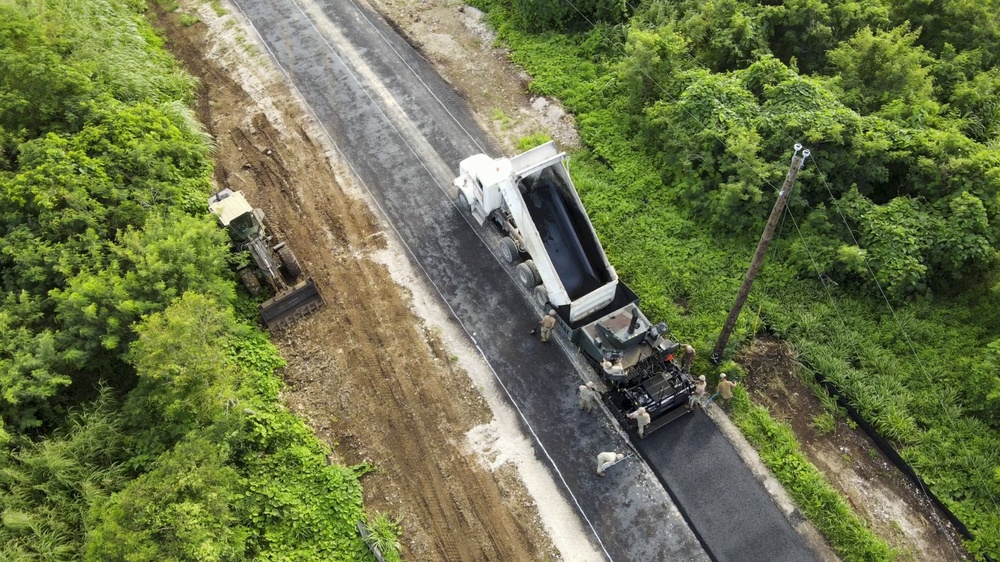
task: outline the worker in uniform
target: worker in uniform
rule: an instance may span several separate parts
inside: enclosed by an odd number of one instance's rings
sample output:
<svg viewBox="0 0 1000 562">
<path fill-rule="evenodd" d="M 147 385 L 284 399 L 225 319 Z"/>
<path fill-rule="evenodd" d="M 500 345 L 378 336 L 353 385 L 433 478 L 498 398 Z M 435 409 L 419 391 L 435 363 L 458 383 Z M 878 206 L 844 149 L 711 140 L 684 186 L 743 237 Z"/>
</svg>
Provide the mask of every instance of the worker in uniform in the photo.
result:
<svg viewBox="0 0 1000 562">
<path fill-rule="evenodd" d="M 638 425 L 637 433 L 640 439 L 644 437 L 644 433 L 645 427 L 649 424 L 651 419 L 649 414 L 644 407 L 639 407 L 637 410 L 627 415 L 628 418 L 636 420 Z"/>
<path fill-rule="evenodd" d="M 597 390 L 594 382 L 588 382 L 584 385 L 580 385 L 578 389 L 579 391 L 579 400 L 580 408 L 588 412 L 592 412 L 600 405 L 601 399 L 601 395 Z"/>
<path fill-rule="evenodd" d="M 604 359 L 601 364 L 605 372 L 612 377 L 621 377 L 624 373 L 624 369 L 621 358 L 617 358 L 614 362 Z"/>
<path fill-rule="evenodd" d="M 609 467 L 624 459 L 624 454 L 612 452 L 602 452 L 597 455 L 597 475 L 603 477 L 606 475 L 605 470 Z"/>
<path fill-rule="evenodd" d="M 726 373 L 722 373 L 720 376 L 720 380 L 717 386 L 717 392 L 721 398 L 721 405 L 724 406 L 733 398 L 732 389 L 736 387 L 739 384 L 728 380 Z"/>
<path fill-rule="evenodd" d="M 689 398 L 687 405 L 687 410 L 692 411 L 696 405 L 700 406 L 704 406 L 704 398 L 707 387 L 707 383 L 705 375 L 700 375 L 696 381 L 693 391 Z"/>
<path fill-rule="evenodd" d="M 689 372 L 695 358 L 696 352 L 693 346 L 689 344 L 685 344 L 683 349 L 683 353 L 681 359 L 681 372 Z"/>
<path fill-rule="evenodd" d="M 550 338 L 552 331 L 556 324 L 556 311 L 551 308 L 548 312 L 539 322 L 541 326 L 540 333 L 540 338 L 542 342 L 548 342 Z"/>
</svg>

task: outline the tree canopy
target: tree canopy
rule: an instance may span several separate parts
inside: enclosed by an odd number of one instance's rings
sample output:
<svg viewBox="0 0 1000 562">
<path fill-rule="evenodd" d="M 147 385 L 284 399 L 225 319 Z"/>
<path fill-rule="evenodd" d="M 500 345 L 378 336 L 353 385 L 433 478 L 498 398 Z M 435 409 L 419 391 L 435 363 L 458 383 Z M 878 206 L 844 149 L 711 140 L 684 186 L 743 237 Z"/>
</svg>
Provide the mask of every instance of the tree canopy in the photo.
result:
<svg viewBox="0 0 1000 562">
<path fill-rule="evenodd" d="M 975 555 L 999 553 L 1000 419 L 996 396 L 1000 381 L 995 345 L 1000 329 L 1000 105 L 998 10 L 996 1 L 884 2 L 880 0 L 794 0 L 778 3 L 753 0 L 650 0 L 630 5 L 625 19 L 588 16 L 586 26 L 570 20 L 551 25 L 547 3 L 520 6 L 509 16 L 505 2 L 482 0 L 476 3 L 489 11 L 513 57 L 532 77 L 531 92 L 557 97 L 576 117 L 585 146 L 573 164 L 574 180 L 612 263 L 642 298 L 646 313 L 668 321 L 674 335 L 711 349 L 783 179 L 796 142 L 811 149 L 753 293 L 728 351 L 764 331 L 793 343 L 803 367 L 834 382 L 873 426 L 893 444 L 974 535 L 969 547 Z M 860 546 L 856 559 L 880 559 L 879 549 Z"/>
<path fill-rule="evenodd" d="M 359 560 L 367 553 L 354 524 L 364 517 L 359 478 L 369 467 L 327 466 L 327 450 L 303 422 L 278 403 L 280 356 L 264 334 L 234 311 L 238 297 L 232 272 L 230 240 L 205 205 L 212 186 L 211 143 L 187 107 L 194 83 L 163 50 L 163 44 L 143 18 L 144 4 L 125 0 L 62 0 L 51 3 L 0 3 L 0 333 L 0 560 Z"/>
</svg>

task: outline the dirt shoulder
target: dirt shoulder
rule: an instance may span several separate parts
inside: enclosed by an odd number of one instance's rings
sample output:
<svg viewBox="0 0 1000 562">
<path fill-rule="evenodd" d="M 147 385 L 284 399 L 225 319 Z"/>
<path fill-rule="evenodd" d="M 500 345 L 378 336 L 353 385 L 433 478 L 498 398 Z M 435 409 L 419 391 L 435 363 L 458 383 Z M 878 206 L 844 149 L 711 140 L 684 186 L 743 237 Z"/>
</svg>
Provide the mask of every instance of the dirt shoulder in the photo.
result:
<svg viewBox="0 0 1000 562">
<path fill-rule="evenodd" d="M 760 337 L 744 349 L 738 359 L 747 369 L 748 373 L 744 381 L 745 387 L 756 402 L 767 406 L 773 416 L 791 426 L 806 456 L 847 500 L 863 520 L 898 552 L 898 561 L 917 561 L 952 562 L 971 559 L 962 545 L 958 534 L 922 491 L 915 486 L 880 453 L 874 444 L 862 430 L 850 424 L 844 416 L 832 416 L 812 391 L 799 377 L 797 359 L 788 345 L 769 337 Z"/>
<path fill-rule="evenodd" d="M 530 76 L 507 60 L 505 51 L 494 46 L 495 34 L 485 23 L 482 12 L 457 0 L 370 0 L 366 3 L 380 13 L 418 50 L 434 65 L 440 75 L 464 96 L 487 129 L 502 143 L 508 155 L 514 155 L 517 141 L 532 134 L 543 132 L 565 149 L 580 147 L 580 141 L 573 117 L 565 112 L 558 103 L 544 97 L 527 94 Z"/>
<path fill-rule="evenodd" d="M 371 463 L 378 469 L 364 479 L 366 508 L 371 512 L 381 512 L 402 520 L 404 555 L 409 560 L 561 560 L 546 532 L 534 503 L 510 462 L 488 468 L 466 444 L 465 433 L 491 419 L 490 409 L 436 331 L 412 312 L 411 294 L 394 281 L 385 263 L 404 258 L 393 254 L 383 227 L 362 196 L 352 190 L 350 176 L 333 153 L 326 151 L 323 138 L 282 80 L 248 42 L 230 18 L 206 6 L 182 3 L 179 11 L 155 14 L 170 49 L 201 82 L 197 100 L 197 115 L 214 138 L 217 185 L 243 191 L 251 202 L 263 209 L 279 239 L 289 242 L 307 274 L 316 280 L 327 302 L 325 307 L 273 338 L 289 364 L 283 371 L 288 385 L 282 397 L 334 450 L 340 463 Z"/>
</svg>

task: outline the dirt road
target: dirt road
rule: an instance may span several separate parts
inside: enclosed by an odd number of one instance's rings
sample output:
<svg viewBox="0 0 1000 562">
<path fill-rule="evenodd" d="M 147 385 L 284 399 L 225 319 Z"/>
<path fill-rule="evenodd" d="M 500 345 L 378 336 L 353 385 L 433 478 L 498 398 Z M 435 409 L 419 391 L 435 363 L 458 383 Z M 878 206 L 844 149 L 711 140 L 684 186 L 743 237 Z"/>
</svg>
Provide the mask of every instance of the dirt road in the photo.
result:
<svg viewBox="0 0 1000 562">
<path fill-rule="evenodd" d="M 264 210 L 280 238 L 290 242 L 308 274 L 317 280 L 328 305 L 275 339 L 287 361 L 285 402 L 304 417 L 345 463 L 371 462 L 379 469 L 364 479 L 367 509 L 403 518 L 405 558 L 413 560 L 545 560 L 562 559 L 542 526 L 536 506 L 509 462 L 488 470 L 465 445 L 463 435 L 473 427 L 490 421 L 491 411 L 443 343 L 440 332 L 425 325 L 411 310 L 411 296 L 394 281 L 386 264 L 395 260 L 379 223 L 332 155 L 325 152 L 318 132 L 279 78 L 266 70 L 266 60 L 249 48 L 239 32 L 209 11 L 198 16 L 204 21 L 191 24 L 190 14 L 209 9 L 186 4 L 181 13 L 159 14 L 158 22 L 169 39 L 169 48 L 201 82 L 197 103 L 198 116 L 216 140 L 216 179 L 219 185 L 242 191 Z M 205 21 L 218 23 L 210 33 Z"/>
</svg>

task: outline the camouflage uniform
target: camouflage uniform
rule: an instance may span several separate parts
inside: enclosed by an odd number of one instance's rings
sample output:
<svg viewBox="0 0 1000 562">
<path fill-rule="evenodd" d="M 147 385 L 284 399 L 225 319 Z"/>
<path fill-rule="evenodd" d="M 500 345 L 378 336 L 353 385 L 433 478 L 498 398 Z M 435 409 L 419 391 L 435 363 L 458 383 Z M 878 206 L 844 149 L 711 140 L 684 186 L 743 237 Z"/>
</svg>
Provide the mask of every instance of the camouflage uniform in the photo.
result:
<svg viewBox="0 0 1000 562">
<path fill-rule="evenodd" d="M 638 425 L 637 433 L 640 438 L 644 438 L 644 431 L 646 426 L 650 423 L 651 419 L 649 414 L 644 407 L 640 407 L 635 411 L 627 415 L 627 417 L 636 420 Z"/>
<path fill-rule="evenodd" d="M 556 324 L 556 314 L 554 310 L 550 310 L 546 316 L 544 316 L 540 322 L 541 326 L 540 333 L 540 338 L 542 342 L 548 342 L 551 336 L 552 331 Z"/>
<path fill-rule="evenodd" d="M 579 391 L 579 400 L 580 408 L 585 410 L 588 412 L 592 412 L 600 405 L 601 399 L 600 393 L 594 388 L 595 386 L 593 382 L 589 382 L 585 385 L 580 385 L 578 389 Z"/>
</svg>

